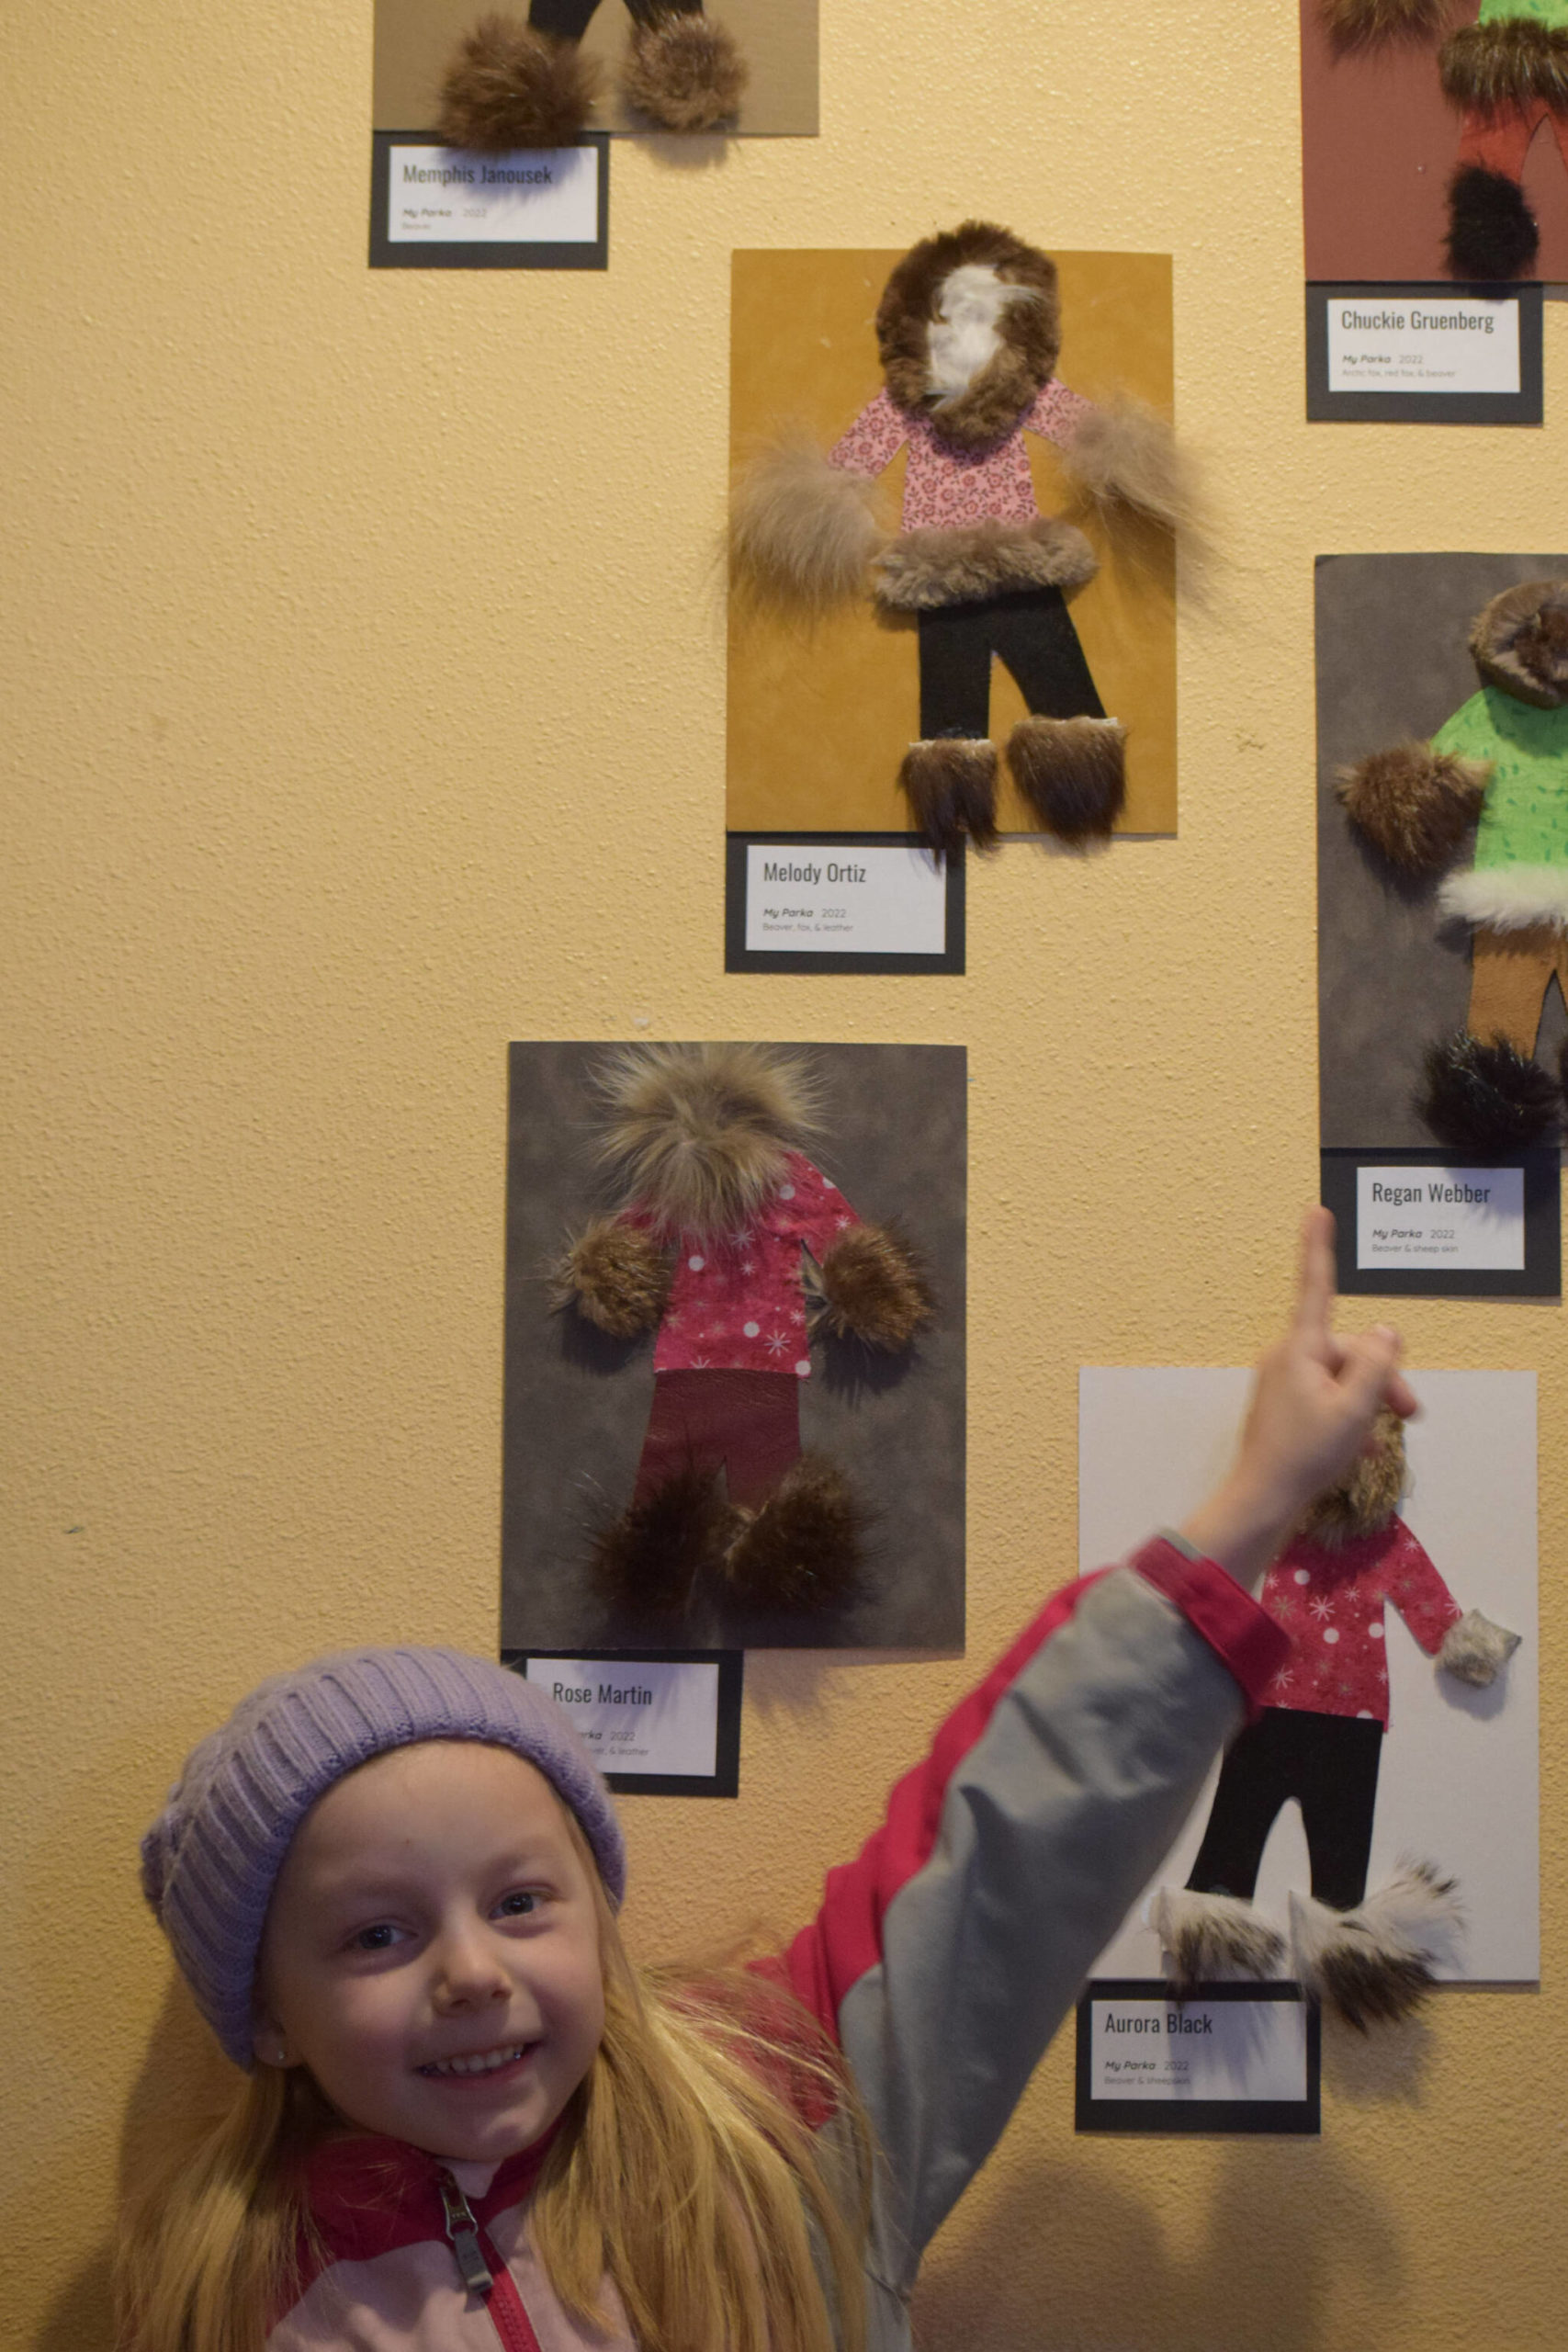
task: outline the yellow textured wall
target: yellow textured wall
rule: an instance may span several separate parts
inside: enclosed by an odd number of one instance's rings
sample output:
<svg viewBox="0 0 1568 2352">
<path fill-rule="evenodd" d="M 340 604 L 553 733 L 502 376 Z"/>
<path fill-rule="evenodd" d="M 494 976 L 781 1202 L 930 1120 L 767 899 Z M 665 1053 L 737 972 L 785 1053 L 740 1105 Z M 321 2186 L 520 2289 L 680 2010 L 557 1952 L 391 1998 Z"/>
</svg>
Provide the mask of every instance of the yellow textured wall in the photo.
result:
<svg viewBox="0 0 1568 2352">
<path fill-rule="evenodd" d="M 496 1621 L 504 1046 L 511 1035 L 752 1035 L 967 1041 L 973 1057 L 971 1659 L 983 1660 L 1074 1558 L 1075 1369 L 1080 1360 L 1235 1362 L 1269 1331 L 1315 1164 L 1311 557 L 1325 549 L 1561 546 L 1568 534 L 1568 312 L 1548 307 L 1544 433 L 1304 425 L 1294 9 L 1114 0 L 824 0 L 821 141 L 616 150 L 606 277 L 370 273 L 366 266 L 370 6 L 13 0 L 6 25 L 5 692 L 5 1374 L 4 2075 L 0 2342 L 80 2352 L 107 2342 L 100 2266 L 125 2114 L 152 2114 L 199 2062 L 132 1878 L 133 1844 L 186 1745 L 260 1671 L 352 1637 L 491 1640 Z M 732 245 L 897 245 L 966 211 L 995 214 L 1047 244 L 1174 251 L 1179 422 L 1210 453 L 1234 561 L 1215 605 L 1181 622 L 1181 834 L 1080 865 L 1015 848 L 973 876 L 966 979 L 722 978 L 719 966 L 724 674 L 709 554 L 725 479 L 727 290 Z M 920 2309 L 930 2346 L 1524 2351 L 1562 2343 L 1553 2276 L 1564 2186 L 1565 1531 L 1564 1339 L 1558 1307 L 1416 1303 L 1404 1317 L 1415 1361 L 1541 1372 L 1546 1986 L 1439 1999 L 1428 2025 L 1362 2046 L 1329 2030 L 1322 2143 L 1086 2144 L 1070 2133 L 1070 2041 L 1049 2058 L 998 2159 L 932 2253 Z M 637 1928 L 649 1950 L 678 1950 L 751 1916 L 793 1921 L 969 1669 L 964 1662 L 753 1661 L 738 1804 L 629 1802 Z"/>
</svg>

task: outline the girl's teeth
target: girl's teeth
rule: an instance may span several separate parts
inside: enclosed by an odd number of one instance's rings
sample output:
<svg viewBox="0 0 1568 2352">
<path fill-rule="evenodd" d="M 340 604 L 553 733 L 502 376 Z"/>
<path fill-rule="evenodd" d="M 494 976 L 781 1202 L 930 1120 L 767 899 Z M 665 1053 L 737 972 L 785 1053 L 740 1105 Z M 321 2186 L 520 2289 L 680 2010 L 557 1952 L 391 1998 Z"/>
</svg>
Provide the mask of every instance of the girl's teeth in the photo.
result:
<svg viewBox="0 0 1568 2352">
<path fill-rule="evenodd" d="M 434 2063 L 429 2070 L 433 2073 L 471 2075 L 493 2071 L 520 2058 L 523 2054 L 522 2046 L 518 2046 L 488 2054 Z"/>
</svg>

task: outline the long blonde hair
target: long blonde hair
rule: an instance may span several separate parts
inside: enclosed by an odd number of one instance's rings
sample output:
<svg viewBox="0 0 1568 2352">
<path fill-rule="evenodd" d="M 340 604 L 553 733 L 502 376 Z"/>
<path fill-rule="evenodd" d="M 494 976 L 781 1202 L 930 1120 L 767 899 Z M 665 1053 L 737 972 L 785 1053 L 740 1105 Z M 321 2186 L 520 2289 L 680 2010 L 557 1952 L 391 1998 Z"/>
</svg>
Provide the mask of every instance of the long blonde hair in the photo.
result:
<svg viewBox="0 0 1568 2352">
<path fill-rule="evenodd" d="M 671 1971 L 634 1971 L 593 1870 L 605 1998 L 604 2036 L 542 2170 L 531 2214 L 531 2234 L 558 2296 L 579 2321 L 604 2325 L 603 2282 L 614 2282 L 641 2352 L 864 2352 L 863 2252 L 869 2217 L 870 2134 L 843 2071 L 807 2015 L 743 1970 L 716 1971 L 693 1983 Z M 310 2220 L 303 2200 L 304 2161 L 312 2147 L 341 2126 L 303 2071 L 257 2066 L 229 2113 L 199 2143 L 129 2200 L 117 2267 L 120 2352 L 262 2352 L 269 2328 L 286 2307 Z M 834 2119 L 819 2140 L 801 2109 Z"/>
</svg>

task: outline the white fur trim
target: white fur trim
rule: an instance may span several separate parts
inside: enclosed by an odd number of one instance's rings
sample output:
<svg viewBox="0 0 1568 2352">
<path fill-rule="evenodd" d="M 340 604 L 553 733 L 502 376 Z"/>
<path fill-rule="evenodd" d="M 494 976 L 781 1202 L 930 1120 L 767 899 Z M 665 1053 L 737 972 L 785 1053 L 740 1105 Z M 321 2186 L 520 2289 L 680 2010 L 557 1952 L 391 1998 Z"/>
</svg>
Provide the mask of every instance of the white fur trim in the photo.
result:
<svg viewBox="0 0 1568 2352">
<path fill-rule="evenodd" d="M 940 317 L 928 327 L 929 365 L 928 380 L 931 390 L 947 399 L 963 393 L 991 361 L 1000 345 L 996 322 L 1010 301 L 1040 300 L 1036 289 L 1004 283 L 991 266 L 965 263 L 951 272 L 942 284 L 936 300 Z"/>
<path fill-rule="evenodd" d="M 1487 1619 L 1482 1611 L 1472 1609 L 1448 1629 L 1438 1656 L 1438 1667 L 1462 1681 L 1477 1687 L 1486 1687 L 1494 1681 L 1497 1673 L 1519 1645 L 1522 1637 Z"/>
<path fill-rule="evenodd" d="M 1443 915 L 1460 917 L 1481 928 L 1506 932 L 1547 924 L 1568 930 L 1568 866 L 1517 865 L 1472 869 L 1444 881 L 1438 898 Z"/>
</svg>

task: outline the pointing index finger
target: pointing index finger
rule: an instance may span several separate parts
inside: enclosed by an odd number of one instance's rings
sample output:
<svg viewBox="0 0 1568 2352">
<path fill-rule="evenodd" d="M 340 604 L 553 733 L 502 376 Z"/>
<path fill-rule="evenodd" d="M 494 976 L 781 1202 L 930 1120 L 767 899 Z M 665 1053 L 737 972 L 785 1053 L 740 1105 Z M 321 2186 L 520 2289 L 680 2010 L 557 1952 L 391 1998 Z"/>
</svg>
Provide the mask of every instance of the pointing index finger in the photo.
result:
<svg viewBox="0 0 1568 2352">
<path fill-rule="evenodd" d="M 1333 1247 L 1335 1226 L 1333 1216 L 1325 1207 L 1310 1209 L 1303 1221 L 1301 1262 L 1295 1322 L 1298 1332 L 1307 1340 L 1326 1346 L 1331 1340 L 1331 1319 L 1336 1293 L 1336 1270 Z"/>
</svg>

